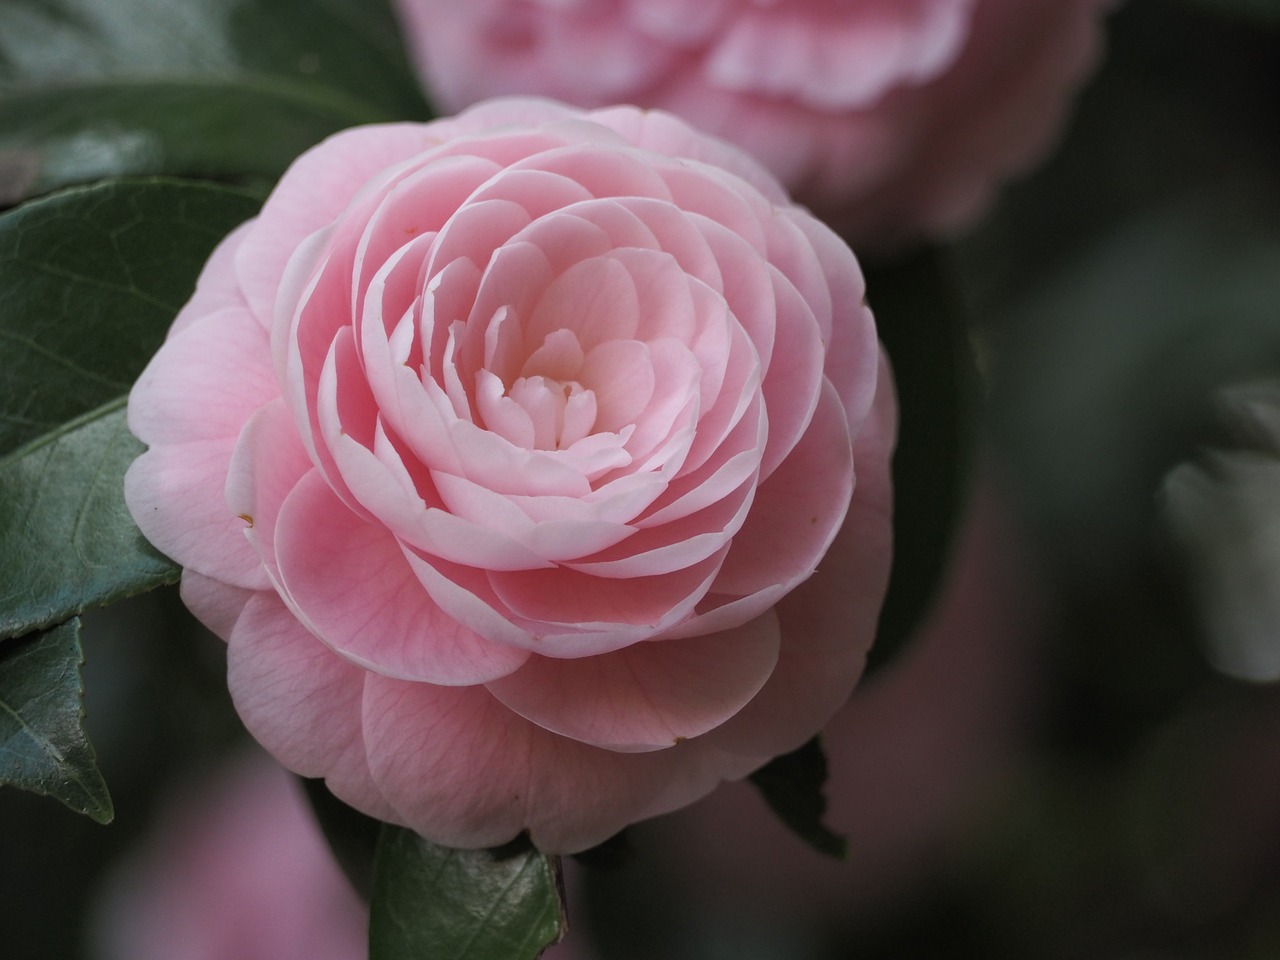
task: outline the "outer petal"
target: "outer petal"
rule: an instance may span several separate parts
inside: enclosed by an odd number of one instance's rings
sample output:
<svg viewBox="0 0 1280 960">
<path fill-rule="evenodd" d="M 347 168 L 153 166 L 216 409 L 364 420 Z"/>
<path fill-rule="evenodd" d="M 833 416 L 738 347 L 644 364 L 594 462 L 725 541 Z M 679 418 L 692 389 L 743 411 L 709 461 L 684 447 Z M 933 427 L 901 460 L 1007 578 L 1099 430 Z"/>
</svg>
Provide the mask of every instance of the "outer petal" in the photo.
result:
<svg viewBox="0 0 1280 960">
<path fill-rule="evenodd" d="M 128 414 L 130 431 L 144 442 L 151 445 L 235 436 L 256 409 L 280 393 L 272 371 L 267 335 L 243 306 L 231 306 L 190 319 L 180 331 L 175 328 L 130 391 Z"/>
<path fill-rule="evenodd" d="M 535 657 L 513 675 L 488 684 L 488 689 L 507 706 L 540 726 L 575 740 L 627 753 L 667 748 L 702 734 L 736 713 L 759 691 L 775 667 L 779 645 L 778 619 L 769 613 L 739 628 L 714 635 L 675 640 L 638 643 L 612 653 L 570 660 Z"/>
<path fill-rule="evenodd" d="M 861 673 L 863 661 L 873 639 L 890 568 L 892 492 L 890 478 L 890 454 L 896 438 L 897 408 L 887 361 L 883 361 L 873 408 L 855 445 L 854 458 L 860 473 L 845 523 L 823 561 L 819 572 L 791 593 L 777 606 L 784 640 L 776 671 L 757 697 L 731 720 L 702 738 L 710 746 L 765 759 L 796 749 L 821 728 L 848 696 Z"/>
<path fill-rule="evenodd" d="M 235 252 L 236 273 L 248 304 L 265 328 L 272 325 L 275 300 L 288 260 L 303 239 L 332 222 L 370 179 L 411 157 L 441 143 L 443 130 L 436 130 L 430 125 L 408 123 L 355 128 L 338 133 L 299 157 L 283 175 L 248 234 Z"/>
<path fill-rule="evenodd" d="M 278 566 L 275 553 L 275 529 L 282 504 L 301 478 L 313 469 L 284 399 L 278 397 L 253 415 L 240 434 L 227 471 L 225 495 L 229 510 L 236 515 L 246 540 L 253 546 L 273 583 L 279 588 Z"/>
<path fill-rule="evenodd" d="M 222 490 L 236 439 L 232 437 L 153 447 L 135 460 L 125 475 L 125 500 L 136 523 L 151 543 L 184 567 L 237 586 L 260 590 L 269 584 L 260 560 L 244 537 L 244 522 L 229 511 Z"/>
<path fill-rule="evenodd" d="M 549 853 L 574 852 L 598 844 L 641 816 L 674 780 L 690 779 L 705 793 L 719 779 L 685 765 L 684 745 L 653 753 L 621 754 L 568 740 L 535 726 L 507 709 L 482 688 L 451 688 L 409 683 L 374 676 L 369 678 L 364 704 L 364 730 L 370 765 L 379 788 L 396 809 L 398 818 L 435 842 L 458 847 L 482 847 L 502 844 L 526 829 L 536 846 Z"/>
<path fill-rule="evenodd" d="M 360 734 L 361 720 L 360 706 L 366 672 L 339 657 L 308 633 L 273 592 L 259 592 L 252 597 L 234 626 L 228 642 L 228 685 L 238 712 L 253 736 L 286 767 L 305 777 L 324 777 L 333 793 L 347 803 L 379 819 L 401 822 L 372 781 Z"/>
</svg>

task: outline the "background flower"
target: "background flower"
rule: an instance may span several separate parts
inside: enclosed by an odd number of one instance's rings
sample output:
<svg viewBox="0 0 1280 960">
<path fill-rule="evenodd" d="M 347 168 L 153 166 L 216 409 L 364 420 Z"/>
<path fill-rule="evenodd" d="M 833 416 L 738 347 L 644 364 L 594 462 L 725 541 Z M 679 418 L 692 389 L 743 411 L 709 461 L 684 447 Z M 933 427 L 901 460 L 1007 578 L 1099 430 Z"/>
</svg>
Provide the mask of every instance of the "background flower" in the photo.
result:
<svg viewBox="0 0 1280 960">
<path fill-rule="evenodd" d="M 837 225 L 860 247 L 948 233 L 968 223 L 986 206 L 996 185 L 1041 157 L 1058 131 L 1071 96 L 1096 58 L 1103 14 L 1112 0 L 1063 0 L 1053 3 L 1012 0 L 635 0 L 397 0 L 410 46 L 430 92 L 447 111 L 499 94 L 537 93 L 590 107 L 622 102 L 669 110 L 747 149 L 777 174 L 797 197 Z"/>
<path fill-rule="evenodd" d="M 342 874 L 315 823 L 296 780 L 263 754 L 252 750 L 172 792 L 150 834 L 111 876 L 98 902 L 94 955 L 97 960 L 359 960 L 365 956 L 366 908 Z"/>
<path fill-rule="evenodd" d="M 292 165 L 258 216 L 224 241 L 129 400 L 130 428 L 150 446 L 125 479 L 129 507 L 148 539 L 184 565 L 183 598 L 229 645 L 229 687 L 247 727 L 290 769 L 326 779 L 336 795 L 360 809 L 451 846 L 492 846 L 527 830 L 544 851 L 576 850 L 600 842 L 629 822 L 681 806 L 807 741 L 848 696 L 873 635 L 888 568 L 888 458 L 894 434 L 894 403 L 853 254 L 744 155 L 666 115 L 621 108 L 586 114 L 545 101 L 493 101 L 447 121 L 358 128 L 330 139 Z"/>
</svg>

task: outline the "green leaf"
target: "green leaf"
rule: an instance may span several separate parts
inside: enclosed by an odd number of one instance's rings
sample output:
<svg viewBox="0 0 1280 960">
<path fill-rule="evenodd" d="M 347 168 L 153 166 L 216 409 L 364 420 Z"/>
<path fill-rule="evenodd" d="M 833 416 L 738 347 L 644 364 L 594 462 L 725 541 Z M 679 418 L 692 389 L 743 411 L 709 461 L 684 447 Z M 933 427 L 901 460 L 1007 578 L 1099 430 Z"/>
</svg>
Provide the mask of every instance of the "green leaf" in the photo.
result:
<svg viewBox="0 0 1280 960">
<path fill-rule="evenodd" d="M 939 250 L 926 249 L 903 259 L 867 265 L 867 296 L 877 319 L 877 328 L 892 363 L 899 404 L 899 436 L 893 464 L 894 498 L 894 563 L 876 640 L 869 655 L 868 670 L 878 669 L 896 655 L 928 612 L 948 567 L 954 533 L 970 482 L 970 458 L 979 415 L 978 380 L 964 315 L 957 292 Z"/>
<path fill-rule="evenodd" d="M 0 202 L 12 202 L 60 186 L 120 175 L 169 174 L 231 177 L 255 182 L 276 177 L 295 156 L 331 132 L 359 123 L 424 118 L 430 114 L 399 41 L 394 18 L 385 0 L 0 0 Z"/>
<path fill-rule="evenodd" d="M 532 960 L 563 935 L 566 927 L 561 901 L 558 862 L 522 839 L 497 850 L 457 850 L 438 846 L 405 829 L 384 824 L 378 845 L 370 923 L 370 960 Z"/>
<path fill-rule="evenodd" d="M 123 472 L 141 449 L 125 428 L 124 406 L 130 386 L 162 341 L 170 322 L 193 288 L 196 275 L 217 240 L 255 211 L 255 202 L 243 193 L 208 185 L 149 181 L 112 183 L 66 193 L 25 205 L 0 218 L 0 497 L 0 639 L 64 621 L 89 606 L 108 602 L 175 579 L 178 571 L 143 540 L 122 503 Z"/>
<path fill-rule="evenodd" d="M 828 774 L 827 762 L 819 737 L 814 737 L 799 749 L 777 758 L 750 776 L 751 781 L 760 791 L 772 810 L 801 838 L 819 852 L 842 860 L 847 857 L 847 839 L 831 830 L 822 821 L 828 803 L 823 792 Z"/>
<path fill-rule="evenodd" d="M 294 83 L 251 84 L 242 80 L 213 81 L 196 79 L 160 83 L 116 82 L 20 91 L 0 98 L 0 202 L 12 203 L 67 185 L 113 177 L 154 174 L 176 174 L 222 179 L 252 178 L 274 179 L 298 154 L 334 130 L 375 119 L 363 106 L 324 96 L 324 91 Z"/>
<path fill-rule="evenodd" d="M 108 790 L 97 768 L 93 749 L 83 731 L 83 688 L 79 671 L 83 661 L 79 638 L 79 621 L 74 619 L 49 630 L 0 646 L 0 782 L 56 798 L 74 811 L 83 813 L 104 824 L 113 820 L 114 812 Z"/>
</svg>

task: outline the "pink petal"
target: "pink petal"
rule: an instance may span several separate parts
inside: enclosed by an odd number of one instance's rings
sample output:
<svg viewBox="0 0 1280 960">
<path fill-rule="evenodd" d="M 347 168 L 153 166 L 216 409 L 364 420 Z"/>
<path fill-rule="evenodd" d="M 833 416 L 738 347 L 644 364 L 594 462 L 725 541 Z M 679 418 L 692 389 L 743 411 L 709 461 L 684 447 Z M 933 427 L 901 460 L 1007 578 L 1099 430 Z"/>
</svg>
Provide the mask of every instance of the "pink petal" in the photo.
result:
<svg viewBox="0 0 1280 960">
<path fill-rule="evenodd" d="M 465 422 L 451 424 L 451 438 L 457 453 L 462 475 L 480 485 L 498 492 L 519 495 L 586 496 L 591 488 L 582 472 L 574 466 L 571 459 L 561 455 L 562 451 L 537 451 L 515 446 L 500 436 Z"/>
<path fill-rule="evenodd" d="M 532 156 L 514 165 L 516 169 L 529 168 L 555 173 L 575 181 L 597 198 L 646 196 L 664 200 L 672 199 L 660 171 L 665 159 L 628 148 L 620 141 L 598 144 L 576 143 Z M 573 128 L 579 138 L 603 132 L 600 125 L 578 123 Z"/>
<path fill-rule="evenodd" d="M 564 561 L 565 567 L 598 576 L 613 578 L 628 578 L 660 575 L 687 568 L 719 551 L 739 530 L 748 514 L 755 491 L 754 476 L 750 473 L 737 487 L 720 491 L 720 495 L 706 506 L 666 523 L 646 526 L 619 543 L 571 562 Z"/>
<path fill-rule="evenodd" d="M 870 407 L 875 391 L 875 369 L 882 360 L 871 311 L 867 308 L 865 282 L 859 265 L 848 245 L 824 224 L 811 217 L 792 212 L 790 217 L 806 237 L 820 263 L 830 289 L 834 316 L 825 365 L 827 376 L 840 392 L 851 431 L 856 432 Z"/>
<path fill-rule="evenodd" d="M 395 811 L 383 797 L 372 778 L 361 735 L 361 701 L 367 673 L 333 653 L 302 627 L 273 592 L 259 592 L 249 601 L 228 640 L 228 686 L 239 715 L 255 739 L 287 768 L 304 777 L 325 777 L 331 792 L 347 803 L 376 818 L 400 823 Z"/>
<path fill-rule="evenodd" d="M 437 488 L 453 513 L 473 524 L 511 538 L 547 562 L 531 565 L 549 567 L 553 561 L 564 561 L 594 554 L 626 538 L 633 530 L 623 524 L 595 518 L 554 517 L 543 521 L 535 521 L 511 499 L 467 480 L 440 474 L 437 478 Z"/>
<path fill-rule="evenodd" d="M 657 238 L 644 221 L 630 209 L 637 204 L 670 205 L 657 200 L 642 198 L 610 198 L 586 200 L 535 221 L 517 236 L 516 241 L 535 245 L 542 251 L 554 274 L 558 275 L 582 260 L 605 256 L 622 248 L 659 249 Z"/>
<path fill-rule="evenodd" d="M 683 474 L 693 473 L 719 461 L 724 454 L 725 444 L 732 446 L 734 433 L 744 430 L 749 431 L 754 440 L 761 422 L 765 418 L 763 397 L 761 392 L 762 360 L 744 329 L 739 324 L 730 323 L 725 353 L 723 374 L 716 397 L 710 407 L 701 407 L 695 435 L 681 469 Z M 767 433 L 758 437 L 762 454 L 767 440 Z"/>
<path fill-rule="evenodd" d="M 694 469 L 684 469 L 667 487 L 662 496 L 655 500 L 651 508 L 635 520 L 637 527 L 644 528 L 668 524 L 708 506 L 740 486 L 751 477 L 753 487 L 758 479 L 761 453 L 765 445 L 769 425 L 762 402 L 757 397 L 727 436 L 722 439 L 713 456 Z"/>
<path fill-rule="evenodd" d="M 604 227 L 609 233 L 615 250 L 631 247 L 659 250 L 673 257 L 685 274 L 717 290 L 723 288 L 721 269 L 701 233 L 705 218 L 690 214 L 669 202 L 643 197 L 624 197 L 611 202 L 574 208 L 574 214 Z M 636 242 L 633 237 L 636 228 L 632 227 L 624 234 L 619 225 L 633 220 L 641 225 L 649 238 L 644 242 Z"/>
<path fill-rule="evenodd" d="M 817 406 L 824 383 L 823 368 L 825 354 L 816 319 L 806 303 L 792 285 L 775 270 L 770 270 L 774 283 L 774 296 L 777 307 L 777 342 L 782 347 L 774 351 L 761 387 L 768 413 L 768 439 L 761 463 L 761 481 L 767 479 L 789 455 L 806 430 Z"/>
<path fill-rule="evenodd" d="M 658 110 L 641 110 L 630 105 L 592 111 L 589 115 L 593 121 L 616 130 L 637 146 L 669 156 L 683 158 L 702 166 L 714 176 L 726 171 L 750 184 L 772 203 L 785 204 L 787 200 L 785 191 L 773 176 L 746 153 L 722 140 L 707 136 L 672 114 Z M 675 203 L 686 210 L 697 210 L 676 196 Z M 670 186 L 671 181 L 664 171 L 664 177 Z"/>
<path fill-rule="evenodd" d="M 476 264 L 488 264 L 491 255 L 531 221 L 528 212 L 518 204 L 505 199 L 466 203 L 454 213 L 440 230 L 426 270 L 428 276 L 433 275 L 455 260 L 466 260 Z"/>
<path fill-rule="evenodd" d="M 659 474 L 646 473 L 621 476 L 598 487 L 582 497 L 523 496 L 509 495 L 508 499 L 519 506 L 534 522 L 577 521 L 595 521 L 613 523 L 628 523 L 641 515 L 668 486 L 668 482 Z"/>
<path fill-rule="evenodd" d="M 358 292 L 358 309 L 354 317 L 357 342 L 366 367 L 375 368 L 367 371 L 372 388 L 377 391 L 374 380 L 382 365 L 407 364 L 415 346 L 414 312 L 420 308 L 419 299 L 422 293 L 422 264 L 435 239 L 435 234 L 427 233 L 408 239 L 401 237 L 401 244 L 376 265 L 369 264 L 376 270 Z M 392 339 L 396 345 L 396 349 L 391 348 Z"/>
<path fill-rule="evenodd" d="M 470 199 L 475 202 L 493 199 L 502 199 L 517 203 L 524 208 L 532 221 L 579 202 L 590 200 L 593 196 L 581 183 L 569 177 L 536 169 L 523 169 L 515 167 L 507 169 L 476 190 Z"/>
<path fill-rule="evenodd" d="M 660 470 L 669 477 L 679 470 L 696 438 L 696 418 L 699 412 L 702 369 L 696 357 L 684 343 L 670 339 L 661 339 L 648 344 L 649 361 L 653 368 L 654 386 L 650 402 L 634 424 L 636 428 L 625 446 L 637 463 L 637 470 Z"/>
<path fill-rule="evenodd" d="M 244 537 L 253 548 L 268 572 L 278 583 L 278 569 L 275 552 L 275 531 L 279 512 L 284 501 L 303 476 L 313 470 L 313 466 L 300 440 L 291 414 L 283 398 L 277 398 L 257 412 L 246 425 L 238 440 L 228 469 L 225 496 L 229 511 L 237 517 Z"/>
<path fill-rule="evenodd" d="M 529 355 L 519 372 L 521 377 L 541 376 L 562 380 L 577 379 L 584 359 L 584 354 L 578 339 L 571 330 L 565 328 L 549 333 L 540 346 Z"/>
<path fill-rule="evenodd" d="M 845 523 L 814 576 L 794 590 L 778 605 L 783 641 L 777 669 L 757 697 L 732 719 L 703 738 L 711 745 L 744 755 L 773 756 L 799 747 L 843 704 L 861 672 L 867 649 L 872 644 L 890 567 L 892 495 L 889 458 L 895 440 L 897 409 L 887 363 L 882 363 L 875 403 L 853 450 L 859 477 Z"/>
<path fill-rule="evenodd" d="M 549 853 L 571 853 L 598 844 L 645 813 L 672 780 L 688 779 L 705 793 L 716 780 L 698 769 L 683 770 L 681 748 L 642 754 L 620 754 L 568 740 L 537 727 L 510 711 L 483 688 L 450 688 L 370 677 L 364 702 L 364 732 L 372 771 L 380 790 L 396 808 L 397 817 L 434 842 L 464 848 L 498 845 L 526 830 L 539 849 Z"/>
<path fill-rule="evenodd" d="M 721 563 L 724 551 L 720 550 L 703 560 L 686 568 L 662 575 L 618 580 L 585 575 L 563 568 L 514 572 L 495 572 L 488 575 L 495 593 L 517 616 L 552 625 L 572 625 L 592 630 L 612 625 L 641 627 L 655 634 L 683 617 L 704 594 Z"/>
<path fill-rule="evenodd" d="M 304 238 L 333 222 L 367 182 L 395 165 L 436 145 L 440 141 L 431 125 L 403 123 L 355 128 L 338 133 L 299 157 L 281 178 L 235 255 L 236 272 L 249 305 L 265 328 L 273 321 L 276 295 L 289 257 Z"/>
<path fill-rule="evenodd" d="M 634 338 L 646 341 L 669 337 L 693 344 L 706 308 L 696 311 L 690 288 L 690 278 L 672 255 L 663 251 L 632 248 L 620 248 L 609 252 L 608 257 L 624 266 L 632 279 L 639 307 L 639 326 Z"/>
<path fill-rule="evenodd" d="M 378 425 L 373 452 L 348 435 L 335 432 L 327 440 L 350 493 L 367 513 L 405 544 L 450 561 L 484 568 L 521 570 L 549 566 L 549 562 L 518 539 L 518 533 L 491 522 L 474 522 L 463 513 L 453 513 L 440 494 L 441 485 L 448 489 L 452 477 L 440 471 L 435 481 L 420 465 L 407 461 Z M 524 515 L 516 510 L 513 514 L 524 523 Z"/>
<path fill-rule="evenodd" d="M 388 186 L 363 228 L 356 256 L 356 290 L 362 289 L 361 279 L 368 280 L 367 264 L 375 272 L 402 247 L 415 238 L 440 232 L 450 218 L 480 186 L 502 169 L 492 161 L 472 156 L 445 156 L 431 161 Z"/>
<path fill-rule="evenodd" d="M 640 307 L 635 283 L 625 266 L 608 256 L 579 262 L 551 281 L 525 324 L 526 350 L 531 352 L 556 330 L 567 328 L 573 331 L 584 351 L 589 352 L 601 342 L 634 338 L 640 323 Z"/>
<path fill-rule="evenodd" d="M 662 168 L 662 174 L 670 191 L 673 203 L 688 214 L 700 215 L 720 224 L 744 239 L 757 250 L 762 252 L 767 248 L 761 221 L 771 216 L 771 207 L 767 205 L 759 193 L 746 188 L 744 184 L 720 168 L 687 163 Z M 775 186 L 775 193 L 781 190 Z"/>
<path fill-rule="evenodd" d="M 790 8 L 745 10 L 710 50 L 706 66 L 708 83 L 736 91 L 779 100 L 790 100 L 817 110 L 844 111 L 871 108 L 894 87 L 916 85 L 933 79 L 952 64 L 968 36 L 972 4 L 969 0 L 893 0 L 861 4 L 856 11 L 793 12 Z"/>
<path fill-rule="evenodd" d="M 135 383 L 129 397 L 129 426 L 134 435 L 150 446 L 235 436 L 256 409 L 280 394 L 272 369 L 268 337 L 244 307 L 229 307 L 189 321 L 182 330 L 168 338 Z"/>
<path fill-rule="evenodd" d="M 762 687 L 776 664 L 779 646 L 778 620 L 770 613 L 730 632 L 680 640 L 641 642 L 609 654 L 575 659 L 532 658 L 518 671 L 486 686 L 500 701 L 520 715 L 546 729 L 581 742 L 624 752 L 642 752 L 670 747 L 711 730 L 741 709 Z"/>
<path fill-rule="evenodd" d="M 634 422 L 650 403 L 655 385 L 655 374 L 646 344 L 636 340 L 619 339 L 597 345 L 587 353 L 577 379 L 595 394 L 597 409 L 596 423 L 599 430 L 615 432 Z"/>
<path fill-rule="evenodd" d="M 246 524 L 229 509 L 223 493 L 235 442 L 235 436 L 152 447 L 131 464 L 125 476 L 125 499 L 131 514 L 145 536 L 155 547 L 182 566 L 233 585 L 253 589 L 263 589 L 269 584 L 260 559 L 243 535 Z"/>
<path fill-rule="evenodd" d="M 482 683 L 513 671 L 529 656 L 526 651 L 491 643 L 444 614 L 417 581 L 394 538 L 379 524 L 365 522 L 348 511 L 315 471 L 303 478 L 283 505 L 276 533 L 276 548 L 282 582 L 305 625 L 337 652 L 354 662 L 388 676 L 451 685 Z"/>
<path fill-rule="evenodd" d="M 414 549 L 411 545 L 401 542 L 402 551 L 419 582 L 441 609 L 459 623 L 494 643 L 531 649 L 535 647 L 535 640 L 524 626 L 516 624 L 503 603 L 496 596 L 483 570 L 445 560 Z"/>
<path fill-rule="evenodd" d="M 476 285 L 458 283 L 460 289 L 455 293 L 453 285 L 446 286 L 441 282 L 431 313 L 434 324 L 449 323 L 456 319 L 467 319 L 470 323 L 486 324 L 504 307 L 522 320 L 530 317 L 538 301 L 556 273 L 547 251 L 564 248 L 546 244 L 537 244 L 517 238 L 495 251 Z M 589 255 L 587 251 L 608 245 L 598 230 L 573 217 L 553 216 L 537 223 L 560 225 L 555 234 L 576 254 Z M 530 353 L 544 342 L 547 335 L 561 326 L 552 325 L 538 335 L 525 331 L 525 353 Z M 435 364 L 440 363 L 442 339 L 437 333 L 437 342 L 432 344 L 431 356 Z M 451 264 L 441 271 L 441 277 L 448 276 L 448 271 L 461 269 Z M 432 376 L 439 379 L 442 372 L 432 365 Z M 584 249 L 571 249 L 580 244 Z"/>
<path fill-rule="evenodd" d="M 470 260 L 460 259 L 445 265 L 432 274 L 423 272 L 423 277 L 428 277 L 423 295 L 415 309 L 424 367 L 423 376 L 438 383 L 442 381 L 445 346 L 454 324 L 466 320 L 478 304 L 478 291 L 483 272 Z M 494 302 L 488 316 L 507 303 Z M 511 247 L 505 247 L 494 255 L 495 260 Z"/>
<path fill-rule="evenodd" d="M 736 538 L 713 588 L 718 593 L 747 595 L 782 584 L 793 585 L 808 577 L 815 569 L 843 521 L 854 485 L 854 464 L 843 409 L 834 387 L 825 381 L 821 399 L 810 426 L 786 460 L 759 486 L 754 504 Z"/>
</svg>

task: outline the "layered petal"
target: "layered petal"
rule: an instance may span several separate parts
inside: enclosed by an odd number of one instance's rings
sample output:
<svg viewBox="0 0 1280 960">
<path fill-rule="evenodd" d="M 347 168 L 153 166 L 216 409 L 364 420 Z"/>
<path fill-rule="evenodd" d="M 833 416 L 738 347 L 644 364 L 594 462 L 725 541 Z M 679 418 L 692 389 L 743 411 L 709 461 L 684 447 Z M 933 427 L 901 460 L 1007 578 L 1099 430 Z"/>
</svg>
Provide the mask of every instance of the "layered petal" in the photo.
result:
<svg viewBox="0 0 1280 960">
<path fill-rule="evenodd" d="M 749 702 L 769 678 L 776 664 L 780 636 L 776 618 L 770 613 L 731 631 L 685 639 L 636 643 L 616 652 L 584 658 L 560 659 L 536 657 L 514 674 L 486 685 L 505 706 L 544 728 L 577 741 L 627 753 L 668 748 L 718 726 Z"/>
<path fill-rule="evenodd" d="M 332 652 L 307 631 L 273 592 L 255 592 L 233 627 L 228 642 L 228 685 L 238 713 L 253 736 L 287 768 L 305 777 L 323 777 L 334 794 L 347 803 L 379 819 L 397 822 L 396 810 L 383 797 L 372 778 L 361 734 L 361 703 L 367 673 Z"/>
</svg>

